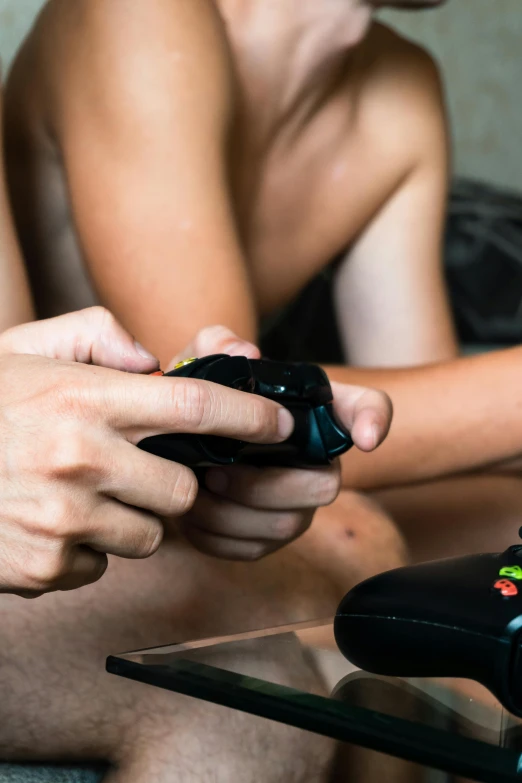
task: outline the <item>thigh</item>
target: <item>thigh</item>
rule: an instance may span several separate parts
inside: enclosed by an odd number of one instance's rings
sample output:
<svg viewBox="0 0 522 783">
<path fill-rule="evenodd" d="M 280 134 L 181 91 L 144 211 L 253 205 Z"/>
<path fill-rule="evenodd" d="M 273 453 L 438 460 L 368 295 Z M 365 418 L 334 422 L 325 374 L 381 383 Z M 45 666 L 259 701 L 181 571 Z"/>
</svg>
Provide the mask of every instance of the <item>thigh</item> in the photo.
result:
<svg viewBox="0 0 522 783">
<path fill-rule="evenodd" d="M 475 475 L 450 478 L 424 485 L 387 490 L 375 494 L 376 499 L 395 519 L 408 544 L 413 561 L 420 561 L 485 552 L 500 551 L 518 542 L 518 531 L 522 523 L 522 480 L 516 476 L 483 473 Z"/>
<path fill-rule="evenodd" d="M 332 616 L 343 593 L 362 578 L 401 563 L 403 545 L 391 522 L 374 503 L 348 492 L 333 506 L 318 513 L 310 532 L 286 549 L 258 563 L 231 563 L 207 558 L 173 535 L 156 555 L 143 563 L 112 559 L 107 573 L 99 583 L 71 593 L 57 593 L 32 601 L 1 595 L 2 639 L 0 659 L 0 756 L 20 759 L 115 759 L 127 740 L 161 717 L 160 723 L 171 735 L 181 724 L 185 730 L 187 709 L 199 710 L 197 703 L 161 690 L 122 680 L 104 672 L 105 659 L 108 654 L 189 639 Z M 299 666 L 267 653 L 266 665 L 285 684 L 303 687 Z"/>
<path fill-rule="evenodd" d="M 185 726 L 188 700 L 154 688 L 121 680 L 104 672 L 106 655 L 187 638 L 235 632 L 331 614 L 338 596 L 327 579 L 309 569 L 308 564 L 289 550 L 256 564 L 221 563 L 199 554 L 178 540 L 168 542 L 157 555 L 145 562 L 129 562 L 113 559 L 105 577 L 99 583 L 71 593 L 56 593 L 30 602 L 11 596 L 1 596 L 2 638 L 0 660 L 0 756 L 18 759 L 115 758 L 127 737 L 162 713 L 171 733 L 180 722 Z"/>
</svg>

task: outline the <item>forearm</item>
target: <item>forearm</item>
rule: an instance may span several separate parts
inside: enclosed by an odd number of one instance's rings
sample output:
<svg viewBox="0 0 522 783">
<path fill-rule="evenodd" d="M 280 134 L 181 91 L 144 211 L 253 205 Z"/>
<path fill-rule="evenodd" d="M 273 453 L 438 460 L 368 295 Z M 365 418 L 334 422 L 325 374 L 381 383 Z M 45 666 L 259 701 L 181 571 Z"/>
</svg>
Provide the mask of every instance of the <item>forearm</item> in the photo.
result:
<svg viewBox="0 0 522 783">
<path fill-rule="evenodd" d="M 518 348 L 407 370 L 374 370 L 340 367 L 325 368 L 332 380 L 382 389 L 391 397 L 394 407 L 394 417 L 390 433 L 385 443 L 372 454 L 364 454 L 353 450 L 343 457 L 343 481 L 347 487 L 367 490 L 431 480 L 452 474 L 490 468 L 522 457 L 522 348 Z"/>
<path fill-rule="evenodd" d="M 8 198 L 2 150 L 0 146 L 0 333 L 9 328 L 34 319 L 34 315 L 29 286 L 20 248 L 17 239 Z M 0 128 L 2 122 L 1 101 L 0 99 Z"/>
<path fill-rule="evenodd" d="M 27 279 L 20 251 L 9 226 L 7 233 L 4 232 L 0 244 L 0 333 L 11 327 L 30 321 L 34 319 L 34 312 Z M 2 230 L 4 227 L 4 221 L 2 221 Z"/>
</svg>

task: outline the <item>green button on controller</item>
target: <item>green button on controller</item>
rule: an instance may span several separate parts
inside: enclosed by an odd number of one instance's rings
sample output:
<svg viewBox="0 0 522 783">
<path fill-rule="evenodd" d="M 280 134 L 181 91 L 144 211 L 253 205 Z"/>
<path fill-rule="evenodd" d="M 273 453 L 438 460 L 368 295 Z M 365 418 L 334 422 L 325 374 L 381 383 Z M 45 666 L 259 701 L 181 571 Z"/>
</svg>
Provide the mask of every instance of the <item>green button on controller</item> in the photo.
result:
<svg viewBox="0 0 522 783">
<path fill-rule="evenodd" d="M 514 566 L 503 567 L 499 572 L 499 576 L 518 580 L 522 580 L 522 567 L 516 565 Z"/>
</svg>

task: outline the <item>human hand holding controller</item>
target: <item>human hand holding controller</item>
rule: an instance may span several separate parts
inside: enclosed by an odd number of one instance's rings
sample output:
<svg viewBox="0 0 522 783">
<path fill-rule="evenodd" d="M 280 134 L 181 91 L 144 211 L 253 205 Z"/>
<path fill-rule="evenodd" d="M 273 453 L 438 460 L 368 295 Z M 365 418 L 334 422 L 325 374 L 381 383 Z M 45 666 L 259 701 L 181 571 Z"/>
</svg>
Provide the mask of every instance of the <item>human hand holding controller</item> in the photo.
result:
<svg viewBox="0 0 522 783">
<path fill-rule="evenodd" d="M 247 388 L 254 393 L 267 395 L 287 406 L 296 420 L 296 426 L 289 440 L 279 447 L 250 448 L 247 444 L 220 439 L 179 436 L 156 437 L 139 445 L 143 448 L 172 459 L 178 459 L 194 466 L 215 465 L 207 470 L 194 508 L 179 521 L 186 536 L 200 551 L 228 559 L 257 559 L 278 549 L 304 533 L 310 524 L 317 508 L 332 503 L 342 486 L 339 465 L 335 458 L 354 443 L 362 451 L 371 451 L 384 439 L 390 426 L 392 411 L 389 398 L 381 392 L 343 384 L 330 384 L 321 369 L 310 365 L 295 365 L 260 361 L 260 353 L 256 346 L 240 340 L 225 327 L 212 327 L 201 331 L 193 344 L 171 364 L 171 368 L 183 360 L 189 361 L 175 370 L 175 374 L 198 375 L 214 382 Z M 332 408 L 332 389 L 335 395 L 335 414 Z M 190 361 L 192 356 L 207 357 L 197 361 Z"/>
<path fill-rule="evenodd" d="M 168 432 L 209 434 L 261 442 L 280 442 L 290 435 L 294 424 L 288 411 L 270 400 L 206 382 L 180 378 L 159 380 L 143 376 L 157 369 L 158 361 L 139 346 L 105 309 L 95 308 L 58 318 L 14 328 L 0 335 L 0 592 L 14 592 L 30 598 L 47 591 L 73 589 L 100 579 L 107 566 L 107 554 L 128 558 L 147 558 L 159 548 L 164 530 L 163 519 L 181 516 L 193 505 L 198 489 L 196 478 L 188 467 L 150 455 L 134 446 L 145 437 Z"/>
<path fill-rule="evenodd" d="M 303 363 L 294 364 L 222 354 L 214 354 L 202 358 L 183 361 L 164 377 L 186 377 L 202 379 L 280 402 L 291 412 L 295 423 L 294 430 L 288 439 L 278 444 L 251 444 L 237 440 L 206 436 L 179 434 L 162 435 L 144 440 L 139 445 L 144 451 L 193 467 L 226 466 L 236 464 L 246 464 L 262 466 L 282 466 L 307 468 L 330 465 L 336 457 L 345 453 L 354 445 L 349 432 L 337 418 L 333 406 L 333 394 L 325 373 L 317 366 Z"/>
<path fill-rule="evenodd" d="M 184 378 L 159 379 L 145 376 L 158 369 L 158 361 L 134 341 L 107 310 L 94 308 L 49 320 L 17 327 L 0 334 L 0 591 L 33 597 L 48 591 L 73 589 L 100 579 L 107 566 L 107 553 L 126 558 L 145 558 L 156 552 L 162 540 L 166 520 L 185 514 L 193 505 L 199 488 L 190 468 L 134 448 L 144 438 L 167 433 L 193 433 L 260 443 L 279 443 L 289 438 L 295 425 L 289 412 L 274 401 L 203 380 Z M 296 534 L 281 510 L 308 508 L 334 498 L 338 483 L 336 469 L 325 469 L 334 475 L 313 475 L 302 471 L 234 473 L 232 500 L 209 493 L 198 498 L 194 515 L 184 522 L 191 538 L 214 554 L 226 556 L 228 544 L 244 537 L 247 525 L 269 525 L 268 534 L 281 546 Z M 341 386 L 346 395 L 340 399 L 344 423 L 354 422 L 355 441 L 363 448 L 374 448 L 373 427 L 379 427 L 383 438 L 389 426 L 390 406 L 385 395 Z M 189 352 L 213 353 L 223 351 L 257 357 L 257 349 L 222 328 L 202 330 Z M 213 541 L 198 528 L 201 513 L 216 531 Z M 258 511 L 267 490 L 275 513 Z M 207 484 L 219 492 L 215 476 L 208 475 Z M 247 544 L 244 552 L 235 551 L 233 556 L 253 556 Z"/>
</svg>

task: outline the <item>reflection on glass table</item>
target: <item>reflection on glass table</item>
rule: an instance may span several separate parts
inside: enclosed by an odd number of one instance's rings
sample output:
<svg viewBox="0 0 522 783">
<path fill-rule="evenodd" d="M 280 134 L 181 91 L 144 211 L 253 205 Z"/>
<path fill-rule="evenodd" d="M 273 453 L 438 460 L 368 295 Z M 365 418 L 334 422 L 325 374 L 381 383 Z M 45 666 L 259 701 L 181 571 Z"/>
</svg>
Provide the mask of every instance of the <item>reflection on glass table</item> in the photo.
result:
<svg viewBox="0 0 522 783">
<path fill-rule="evenodd" d="M 111 673 L 279 722 L 347 743 L 365 758 L 354 763 L 359 771 L 350 776 L 351 783 L 372 783 L 385 773 L 385 782 L 445 783 L 464 779 L 489 783 L 522 780 L 522 727 L 484 688 L 468 681 L 404 680 L 378 677 L 356 670 L 335 651 L 331 621 L 322 621 L 177 644 L 113 656 L 107 660 L 107 669 Z M 303 676 L 298 688 L 286 686 L 284 673 L 294 666 L 302 670 L 303 661 L 310 676 Z M 273 660 L 280 662 L 274 669 Z"/>
</svg>

